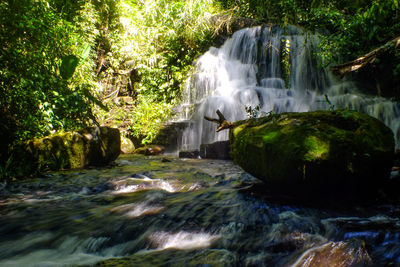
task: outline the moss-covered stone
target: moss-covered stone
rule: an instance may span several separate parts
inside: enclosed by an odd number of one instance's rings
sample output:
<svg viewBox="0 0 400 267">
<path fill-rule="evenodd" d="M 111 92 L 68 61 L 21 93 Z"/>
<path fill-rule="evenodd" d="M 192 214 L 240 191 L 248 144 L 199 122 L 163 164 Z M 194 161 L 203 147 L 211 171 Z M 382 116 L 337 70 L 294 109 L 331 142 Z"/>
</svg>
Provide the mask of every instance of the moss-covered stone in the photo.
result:
<svg viewBox="0 0 400 267">
<path fill-rule="evenodd" d="M 14 163 L 12 167 L 17 176 L 24 176 L 43 171 L 49 170 L 72 169 L 85 167 L 89 165 L 95 166 L 99 166 L 107 164 L 116 159 L 120 153 L 120 137 L 119 130 L 106 127 L 89 128 L 76 132 L 59 133 L 48 137 L 32 139 L 14 147 L 12 151 Z"/>
<path fill-rule="evenodd" d="M 316 189 L 323 194 L 336 188 L 341 191 L 375 187 L 389 177 L 394 155 L 394 140 L 392 131 L 378 120 L 367 115 L 353 111 L 342 110 L 340 111 L 319 111 L 304 113 L 292 113 L 274 114 L 267 117 L 246 120 L 239 123 L 230 131 L 231 155 L 235 162 L 247 171 L 275 188 L 287 192 L 308 194 Z"/>
</svg>

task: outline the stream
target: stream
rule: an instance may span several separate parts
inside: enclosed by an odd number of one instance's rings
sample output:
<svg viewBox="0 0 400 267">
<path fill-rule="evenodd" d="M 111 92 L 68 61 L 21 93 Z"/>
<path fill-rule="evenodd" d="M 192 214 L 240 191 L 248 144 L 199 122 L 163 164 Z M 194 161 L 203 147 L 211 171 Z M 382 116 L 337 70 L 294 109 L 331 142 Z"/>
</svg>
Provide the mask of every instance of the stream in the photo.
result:
<svg viewBox="0 0 400 267">
<path fill-rule="evenodd" d="M 195 159 L 181 159 L 170 156 L 158 156 L 120 155 L 114 166 L 106 168 L 63 171 L 0 186 L 0 266 L 114 266 L 185 266 L 327 266 L 325 261 L 336 262 L 338 266 L 372 265 L 377 266 L 400 266 L 400 205 L 388 204 L 342 207 L 302 204 L 293 200 L 270 196 L 267 189 L 262 193 L 264 185 L 230 161 Z"/>
</svg>

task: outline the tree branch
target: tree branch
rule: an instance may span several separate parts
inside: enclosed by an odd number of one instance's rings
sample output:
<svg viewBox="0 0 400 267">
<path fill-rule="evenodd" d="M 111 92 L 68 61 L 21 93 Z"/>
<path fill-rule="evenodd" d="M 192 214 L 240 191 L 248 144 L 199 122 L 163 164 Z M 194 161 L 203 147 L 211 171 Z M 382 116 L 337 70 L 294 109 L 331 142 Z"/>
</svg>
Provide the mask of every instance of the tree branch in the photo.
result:
<svg viewBox="0 0 400 267">
<path fill-rule="evenodd" d="M 393 47 L 396 49 L 400 47 L 400 37 L 397 37 L 374 50 L 368 53 L 363 56 L 356 59 L 352 61 L 347 62 L 343 64 L 338 65 L 331 68 L 332 71 L 335 75 L 343 77 L 345 75 L 349 73 L 359 69 L 373 62 L 379 56 Z"/>
<path fill-rule="evenodd" d="M 217 110 L 216 112 L 219 118 L 218 119 L 212 118 L 205 116 L 204 115 L 204 119 L 218 124 L 218 127 L 216 131 L 217 132 L 221 131 L 221 130 L 233 128 L 235 125 L 234 123 L 227 121 L 223 115 L 220 111 L 221 110 Z"/>
</svg>

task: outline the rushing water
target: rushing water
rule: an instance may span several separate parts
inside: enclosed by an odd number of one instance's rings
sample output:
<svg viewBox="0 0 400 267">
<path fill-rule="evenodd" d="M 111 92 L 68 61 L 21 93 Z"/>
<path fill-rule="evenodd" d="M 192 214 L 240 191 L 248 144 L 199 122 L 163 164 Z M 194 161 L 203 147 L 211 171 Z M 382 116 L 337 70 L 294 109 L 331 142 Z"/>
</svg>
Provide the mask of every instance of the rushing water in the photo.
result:
<svg viewBox="0 0 400 267">
<path fill-rule="evenodd" d="M 366 208 L 361 206 L 343 209 L 300 206 L 289 200 L 278 201 L 270 195 L 260 182 L 229 161 L 153 157 L 121 156 L 112 168 L 59 172 L 0 187 L 0 266 L 90 266 L 114 257 L 123 266 L 309 266 L 306 262 L 341 262 L 341 266 L 353 266 L 351 262 L 371 263 L 375 266 L 400 265 L 400 205 L 378 205 Z"/>
<path fill-rule="evenodd" d="M 185 131 L 179 149 L 184 150 L 198 149 L 201 144 L 209 143 L 228 139 L 228 134 L 226 130 L 215 134 L 215 124 L 204 120 L 203 116 L 216 117 L 215 113 L 218 108 L 228 120 L 233 121 L 244 119 L 248 116 L 244 107 L 249 106 L 254 108 L 260 106 L 259 114 L 271 112 L 279 113 L 284 112 L 302 112 L 320 109 L 339 108 L 346 108 L 361 111 L 381 120 L 392 129 L 398 146 L 400 138 L 400 115 L 398 103 L 384 98 L 367 95 L 360 90 L 354 82 L 338 80 L 324 68 L 319 67 L 315 55 L 318 50 L 318 40 L 317 36 L 305 33 L 298 28 L 291 26 L 283 29 L 278 26 L 262 26 L 239 30 L 219 48 L 213 47 L 197 61 L 195 71 L 188 84 L 185 94 L 184 106 L 186 110 L 183 119 L 192 121 Z"/>
</svg>

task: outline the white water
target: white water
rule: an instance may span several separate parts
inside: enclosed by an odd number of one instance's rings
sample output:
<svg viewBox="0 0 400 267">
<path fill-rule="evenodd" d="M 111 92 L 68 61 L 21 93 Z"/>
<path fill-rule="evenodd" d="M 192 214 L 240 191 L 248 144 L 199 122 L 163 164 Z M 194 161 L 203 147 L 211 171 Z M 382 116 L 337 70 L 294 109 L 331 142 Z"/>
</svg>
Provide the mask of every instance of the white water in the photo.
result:
<svg viewBox="0 0 400 267">
<path fill-rule="evenodd" d="M 210 143 L 228 139 L 228 130 L 215 134 L 216 124 L 203 120 L 203 116 L 216 117 L 215 113 L 218 108 L 225 116 L 227 120 L 234 121 L 248 118 L 244 107 L 249 106 L 253 107 L 260 106 L 259 115 L 272 111 L 276 113 L 287 112 L 302 112 L 332 108 L 323 95 L 327 94 L 334 108 L 346 108 L 361 111 L 381 120 L 395 132 L 395 139 L 398 147 L 400 136 L 400 120 L 398 103 L 383 98 L 366 95 L 360 92 L 355 83 L 348 81 L 340 81 L 325 69 L 319 68 L 313 53 L 317 51 L 318 39 L 315 35 L 306 34 L 294 27 L 289 27 L 285 30 L 277 26 L 260 27 L 248 28 L 238 31 L 219 48 L 213 47 L 198 60 L 196 64 L 195 72 L 191 77 L 185 92 L 184 105 L 187 109 L 183 118 L 192 121 L 183 134 L 179 150 L 189 150 L 198 149 L 201 143 Z M 290 74 L 284 82 L 284 76 L 285 65 L 282 61 L 284 52 L 289 50 Z"/>
<path fill-rule="evenodd" d="M 171 249 L 169 248 L 180 249 L 188 249 L 203 248 L 208 247 L 214 242 L 220 238 L 220 236 L 207 233 L 194 233 L 182 231 L 176 232 L 178 233 L 157 232 L 150 236 L 151 242 L 156 245 L 158 250 Z"/>
</svg>

